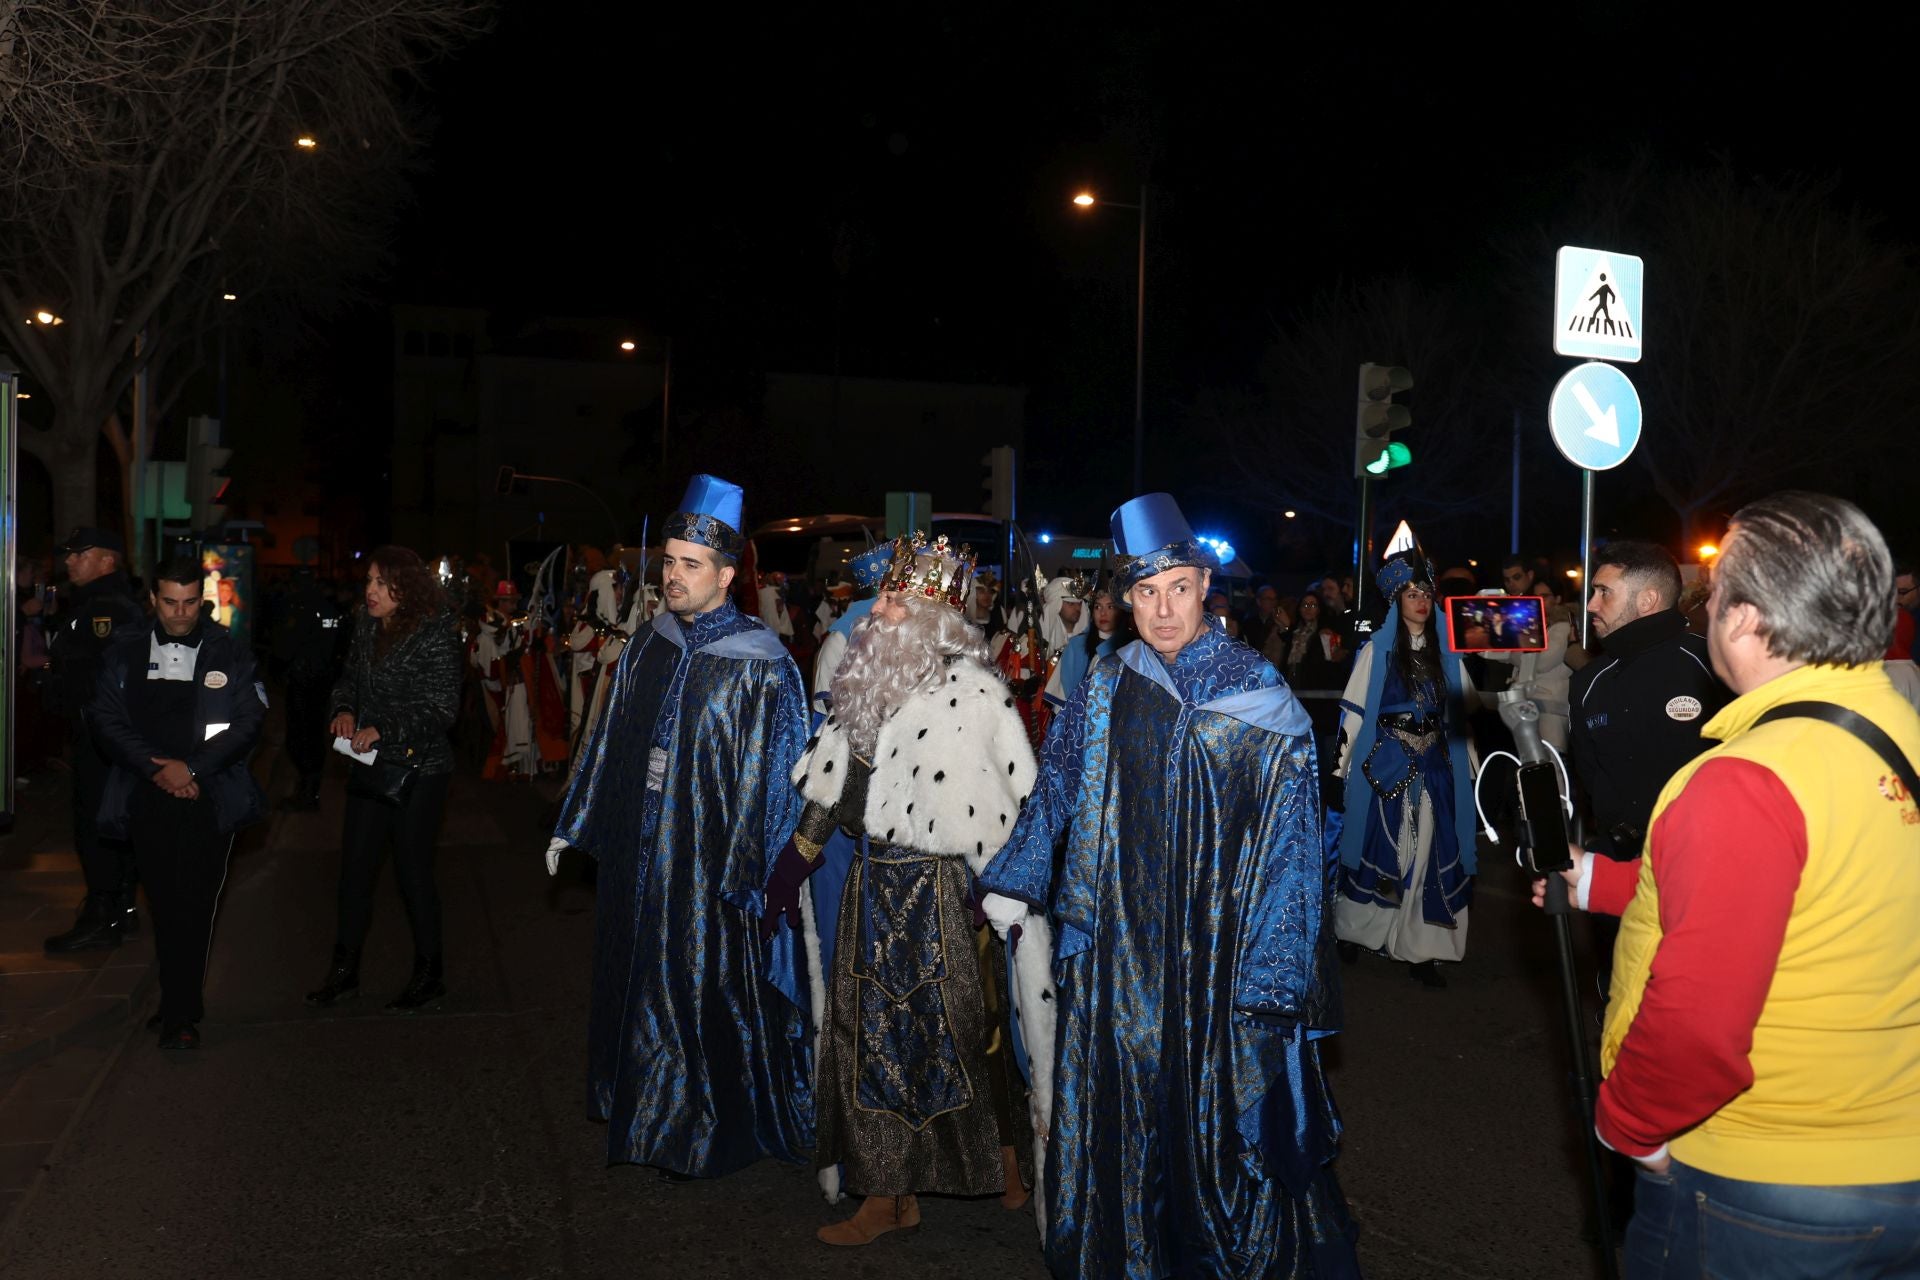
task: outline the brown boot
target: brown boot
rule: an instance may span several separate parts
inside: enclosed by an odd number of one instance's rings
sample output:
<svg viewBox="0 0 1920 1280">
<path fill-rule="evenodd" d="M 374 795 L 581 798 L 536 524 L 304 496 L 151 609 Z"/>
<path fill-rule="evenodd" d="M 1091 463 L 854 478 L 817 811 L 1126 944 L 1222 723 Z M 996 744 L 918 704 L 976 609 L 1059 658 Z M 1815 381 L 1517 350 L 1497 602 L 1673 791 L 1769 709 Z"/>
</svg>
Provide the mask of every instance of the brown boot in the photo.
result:
<svg viewBox="0 0 1920 1280">
<path fill-rule="evenodd" d="M 1001 1207 L 1010 1210 L 1019 1210 L 1025 1207 L 1032 1194 L 1022 1181 L 1016 1150 L 1011 1146 L 1001 1146 L 1005 1190 L 1000 1198 Z"/>
<path fill-rule="evenodd" d="M 864 1246 L 889 1231 L 915 1229 L 921 1224 L 916 1196 L 908 1195 L 896 1197 L 868 1196 L 852 1218 L 823 1227 L 817 1233 L 817 1238 L 824 1243 L 836 1246 Z"/>
</svg>

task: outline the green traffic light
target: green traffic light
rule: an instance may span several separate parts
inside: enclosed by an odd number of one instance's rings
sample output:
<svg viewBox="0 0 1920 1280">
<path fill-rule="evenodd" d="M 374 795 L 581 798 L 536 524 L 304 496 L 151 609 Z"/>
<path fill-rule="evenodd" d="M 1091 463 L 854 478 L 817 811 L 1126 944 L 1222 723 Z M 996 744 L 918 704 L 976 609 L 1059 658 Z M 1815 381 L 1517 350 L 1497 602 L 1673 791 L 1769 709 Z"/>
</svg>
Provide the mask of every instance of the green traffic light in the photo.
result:
<svg viewBox="0 0 1920 1280">
<path fill-rule="evenodd" d="M 1383 475 L 1391 470 L 1406 466 L 1411 463 L 1411 452 L 1408 445 L 1396 441 L 1387 445 L 1375 460 L 1367 464 L 1365 470 L 1375 476 Z"/>
</svg>

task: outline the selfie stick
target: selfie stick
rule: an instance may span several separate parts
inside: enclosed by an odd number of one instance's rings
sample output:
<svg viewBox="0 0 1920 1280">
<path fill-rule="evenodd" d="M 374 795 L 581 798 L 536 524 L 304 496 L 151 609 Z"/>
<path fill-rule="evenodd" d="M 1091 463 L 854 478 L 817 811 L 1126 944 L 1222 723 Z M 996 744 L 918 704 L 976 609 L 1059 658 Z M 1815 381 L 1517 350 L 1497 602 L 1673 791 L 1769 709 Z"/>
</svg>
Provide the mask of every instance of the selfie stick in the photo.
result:
<svg viewBox="0 0 1920 1280">
<path fill-rule="evenodd" d="M 1532 871 L 1545 877 L 1545 911 L 1553 923 L 1566 1032 L 1572 1062 L 1577 1118 L 1581 1130 L 1591 1192 L 1596 1247 L 1600 1255 L 1602 1275 L 1608 1280 L 1617 1277 L 1603 1164 L 1594 1124 L 1596 1093 L 1592 1061 L 1582 1022 L 1572 941 L 1570 888 L 1560 871 L 1571 865 L 1566 817 L 1557 768 L 1539 734 L 1540 709 L 1531 696 L 1538 655 L 1529 652 L 1518 662 L 1514 686 L 1498 695 L 1500 717 L 1513 736 L 1520 767 L 1518 780 L 1522 818 L 1520 839 Z"/>
</svg>

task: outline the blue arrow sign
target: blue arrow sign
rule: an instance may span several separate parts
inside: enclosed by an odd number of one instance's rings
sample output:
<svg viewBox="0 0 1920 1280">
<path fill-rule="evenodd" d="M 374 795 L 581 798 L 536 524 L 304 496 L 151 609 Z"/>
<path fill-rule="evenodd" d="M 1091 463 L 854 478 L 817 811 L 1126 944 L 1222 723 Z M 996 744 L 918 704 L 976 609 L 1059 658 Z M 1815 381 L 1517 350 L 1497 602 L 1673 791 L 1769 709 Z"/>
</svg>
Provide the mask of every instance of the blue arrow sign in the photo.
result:
<svg viewBox="0 0 1920 1280">
<path fill-rule="evenodd" d="M 1557 383 L 1549 403 L 1549 426 L 1555 445 L 1572 464 L 1590 470 L 1607 470 L 1618 466 L 1632 454 L 1641 433 L 1641 404 L 1635 388 L 1624 373 L 1612 365 L 1590 361 L 1574 368 Z"/>
</svg>

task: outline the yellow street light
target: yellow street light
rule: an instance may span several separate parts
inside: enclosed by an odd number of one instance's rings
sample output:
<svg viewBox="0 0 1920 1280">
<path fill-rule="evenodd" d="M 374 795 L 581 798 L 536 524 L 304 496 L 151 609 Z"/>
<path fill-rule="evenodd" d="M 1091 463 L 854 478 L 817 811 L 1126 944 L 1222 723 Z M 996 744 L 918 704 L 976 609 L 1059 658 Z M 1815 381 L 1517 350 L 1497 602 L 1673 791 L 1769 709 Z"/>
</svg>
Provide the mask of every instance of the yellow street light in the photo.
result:
<svg viewBox="0 0 1920 1280">
<path fill-rule="evenodd" d="M 237 301 L 237 295 L 230 292 L 224 292 L 222 296 L 223 301 L 230 302 Z"/>
<path fill-rule="evenodd" d="M 1566 576 L 1570 579 L 1578 579 L 1581 575 L 1581 569 L 1577 568 L 1570 568 L 1566 570 Z"/>
<path fill-rule="evenodd" d="M 1283 514 L 1284 518 L 1292 519 L 1296 518 L 1296 511 L 1290 509 L 1284 511 Z"/>
<path fill-rule="evenodd" d="M 59 315 L 43 309 L 37 311 L 28 321 L 29 325 L 36 322 L 44 326 L 57 326 L 63 324 L 64 320 Z"/>
<path fill-rule="evenodd" d="M 21 391 L 16 393 L 16 400 L 27 400 L 32 398 L 31 393 Z"/>
<path fill-rule="evenodd" d="M 632 340 L 624 340 L 619 343 L 620 350 L 624 352 L 632 352 L 636 350 L 637 344 Z"/>
<path fill-rule="evenodd" d="M 1698 547 L 1698 554 L 1701 561 L 1706 562 L 1711 560 L 1719 554 L 1719 548 L 1713 543 L 1704 543 Z"/>
<path fill-rule="evenodd" d="M 1081 192 L 1073 197 L 1072 203 L 1083 208 L 1091 207 L 1096 203 L 1096 199 L 1094 195 L 1089 192 Z"/>
<path fill-rule="evenodd" d="M 312 136 L 303 134 L 296 139 L 296 146 L 305 150 L 312 150 L 317 148 L 317 140 Z"/>
</svg>

